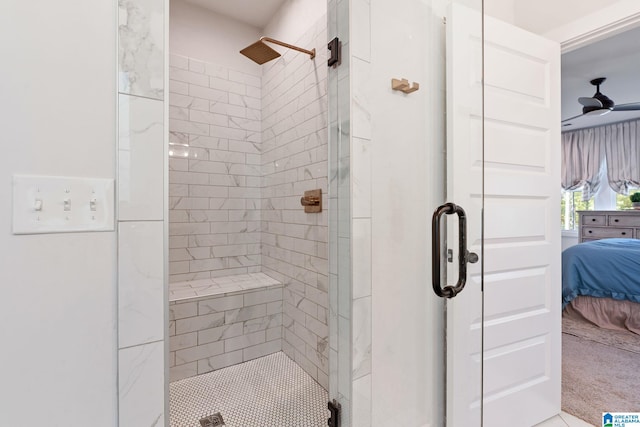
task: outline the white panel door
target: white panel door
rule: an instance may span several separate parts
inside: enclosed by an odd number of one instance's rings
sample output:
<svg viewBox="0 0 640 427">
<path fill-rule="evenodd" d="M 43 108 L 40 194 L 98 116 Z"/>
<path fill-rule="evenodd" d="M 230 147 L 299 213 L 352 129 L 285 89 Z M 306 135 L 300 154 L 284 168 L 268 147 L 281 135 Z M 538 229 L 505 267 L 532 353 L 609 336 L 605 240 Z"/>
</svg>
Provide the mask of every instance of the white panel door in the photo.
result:
<svg viewBox="0 0 640 427">
<path fill-rule="evenodd" d="M 448 20 L 448 142 L 448 200 L 465 208 L 468 214 L 470 251 L 481 253 L 481 263 L 470 265 L 468 287 L 459 296 L 448 301 L 447 426 L 476 426 L 480 415 L 486 427 L 532 426 L 559 413 L 561 384 L 561 251 L 558 213 L 560 192 L 560 49 L 558 44 L 492 18 L 484 17 L 484 121 L 475 101 L 482 94 L 481 59 L 475 47 L 481 40 L 471 24 L 477 20 L 477 12 L 455 5 Z M 484 285 L 484 303 L 478 307 L 476 295 Z M 482 375 L 482 394 L 474 386 L 481 371 Z M 478 229 L 476 215 L 484 218 L 484 230 Z M 482 342 L 483 352 L 479 351 L 478 342 Z"/>
</svg>

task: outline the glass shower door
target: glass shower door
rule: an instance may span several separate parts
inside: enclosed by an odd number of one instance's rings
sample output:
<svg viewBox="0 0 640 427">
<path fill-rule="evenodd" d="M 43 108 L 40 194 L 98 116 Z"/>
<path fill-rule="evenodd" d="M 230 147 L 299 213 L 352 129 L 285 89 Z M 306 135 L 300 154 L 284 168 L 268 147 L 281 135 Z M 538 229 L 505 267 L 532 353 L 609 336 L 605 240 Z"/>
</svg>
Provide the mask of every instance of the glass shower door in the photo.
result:
<svg viewBox="0 0 640 427">
<path fill-rule="evenodd" d="M 454 1 L 448 0 L 376 0 L 366 1 L 332 0 L 328 2 L 329 26 L 328 41 L 338 36 L 342 45 L 342 62 L 329 70 L 329 159 L 330 383 L 329 398 L 342 406 L 340 426 L 378 426 L 387 422 L 408 427 L 455 425 L 481 426 L 481 323 L 477 316 L 482 310 L 480 263 L 466 264 L 468 281 L 464 290 L 455 299 L 474 306 L 465 310 L 434 293 L 432 283 L 432 214 L 447 201 L 465 209 L 469 251 L 479 254 L 482 199 L 482 37 L 481 0 Z M 446 213 L 457 213 L 456 209 L 442 214 L 442 243 L 434 250 L 441 254 L 441 288 L 457 283 L 459 251 L 458 220 Z M 452 45 L 447 39 L 451 7 L 461 3 L 478 13 L 474 21 L 465 24 L 465 31 L 474 35 L 464 43 L 464 64 L 455 62 L 452 69 L 445 63 Z M 446 337 L 447 326 L 454 311 L 471 323 L 461 333 Z M 449 174 L 459 169 L 474 186 L 461 197 L 452 197 L 459 179 Z M 464 77 L 466 86 L 455 92 L 459 98 L 451 98 L 452 73 Z M 448 408 L 465 408 L 456 425 Z M 446 372 L 456 363 L 470 362 L 451 376 Z M 448 116 L 465 114 L 466 122 L 449 123 Z M 464 384 L 464 396 L 448 385 Z M 448 141 L 455 136 L 461 145 L 454 150 Z M 454 397 L 465 403 L 454 407 Z M 470 356 L 450 359 L 457 354 Z"/>
<path fill-rule="evenodd" d="M 559 227 L 555 225 L 559 193 L 559 45 L 484 14 L 488 0 L 329 0 L 329 40 L 338 35 L 342 44 L 342 62 L 329 70 L 330 256 L 330 398 L 342 405 L 341 426 L 375 426 L 387 423 L 410 427 L 439 426 L 533 426 L 560 411 L 560 265 Z"/>
</svg>

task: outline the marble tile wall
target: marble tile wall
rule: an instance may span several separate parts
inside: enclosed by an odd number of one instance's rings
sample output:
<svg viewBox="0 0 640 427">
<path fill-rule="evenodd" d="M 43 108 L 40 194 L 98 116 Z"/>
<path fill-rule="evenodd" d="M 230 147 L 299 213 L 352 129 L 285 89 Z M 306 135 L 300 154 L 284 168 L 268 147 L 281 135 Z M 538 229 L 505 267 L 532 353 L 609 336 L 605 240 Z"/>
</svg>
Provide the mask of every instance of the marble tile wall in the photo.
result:
<svg viewBox="0 0 640 427">
<path fill-rule="evenodd" d="M 351 325 L 352 347 L 351 373 L 352 383 L 352 426 L 372 426 L 372 259 L 372 135 L 370 99 L 371 95 L 370 85 L 371 79 L 371 3 L 366 0 L 352 0 L 350 21 L 352 36 L 350 40 L 351 88 L 351 99 L 350 104 L 352 139 L 351 144 L 351 156 L 352 208 L 351 212 L 352 284 L 352 318 Z"/>
<path fill-rule="evenodd" d="M 222 66 L 172 54 L 170 58 L 169 129 L 169 206 L 170 228 L 169 252 L 171 282 L 199 279 L 260 271 L 260 235 L 261 155 L 261 77 Z"/>
<path fill-rule="evenodd" d="M 118 168 L 117 172 L 118 192 L 117 208 L 118 244 L 118 426 L 165 425 L 165 308 L 168 303 L 164 275 L 165 188 L 166 153 L 165 148 L 164 58 L 165 0 L 119 0 L 118 32 L 119 36 L 118 79 Z"/>
<path fill-rule="evenodd" d="M 284 51 L 283 56 L 263 66 L 262 89 L 262 205 L 261 221 L 262 243 L 262 268 L 264 272 L 284 283 L 283 350 L 317 381 L 328 389 L 328 278 L 327 204 L 327 97 L 326 16 L 319 20 L 298 40 L 293 43 L 307 49 L 316 48 L 317 56 L 312 60 L 306 55 L 292 50 Z M 325 208 L 322 213 L 305 213 L 299 201 L 305 190 L 322 189 Z"/>
<path fill-rule="evenodd" d="M 175 301 L 170 304 L 170 352 L 169 356 L 170 374 L 170 382 L 209 372 L 277 352 L 282 350 L 282 285 L 271 285 L 249 291 L 228 292 L 213 296 Z"/>
</svg>

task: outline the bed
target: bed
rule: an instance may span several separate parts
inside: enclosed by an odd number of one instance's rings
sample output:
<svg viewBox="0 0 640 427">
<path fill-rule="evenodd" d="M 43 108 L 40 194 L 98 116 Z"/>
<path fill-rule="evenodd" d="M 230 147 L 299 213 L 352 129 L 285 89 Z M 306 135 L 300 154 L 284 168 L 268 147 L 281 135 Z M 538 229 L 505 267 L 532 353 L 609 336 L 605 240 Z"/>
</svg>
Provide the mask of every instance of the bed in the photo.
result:
<svg viewBox="0 0 640 427">
<path fill-rule="evenodd" d="M 572 317 L 581 317 L 601 327 L 609 329 L 628 329 L 640 335 L 640 239 L 623 239 L 614 238 L 586 242 L 570 247 L 563 251 L 562 260 L 563 307 L 566 314 Z"/>
</svg>

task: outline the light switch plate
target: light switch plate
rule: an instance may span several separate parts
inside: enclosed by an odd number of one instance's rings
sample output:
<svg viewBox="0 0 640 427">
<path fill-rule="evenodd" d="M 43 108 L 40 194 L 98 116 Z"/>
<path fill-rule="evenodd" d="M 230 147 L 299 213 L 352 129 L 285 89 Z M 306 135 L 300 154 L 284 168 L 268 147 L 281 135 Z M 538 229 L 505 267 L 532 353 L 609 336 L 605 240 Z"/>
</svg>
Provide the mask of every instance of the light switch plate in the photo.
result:
<svg viewBox="0 0 640 427">
<path fill-rule="evenodd" d="M 20 234 L 61 233 L 66 232 L 99 231 L 114 231 L 114 179 L 45 176 L 18 175 L 13 175 L 13 234 Z"/>
</svg>

